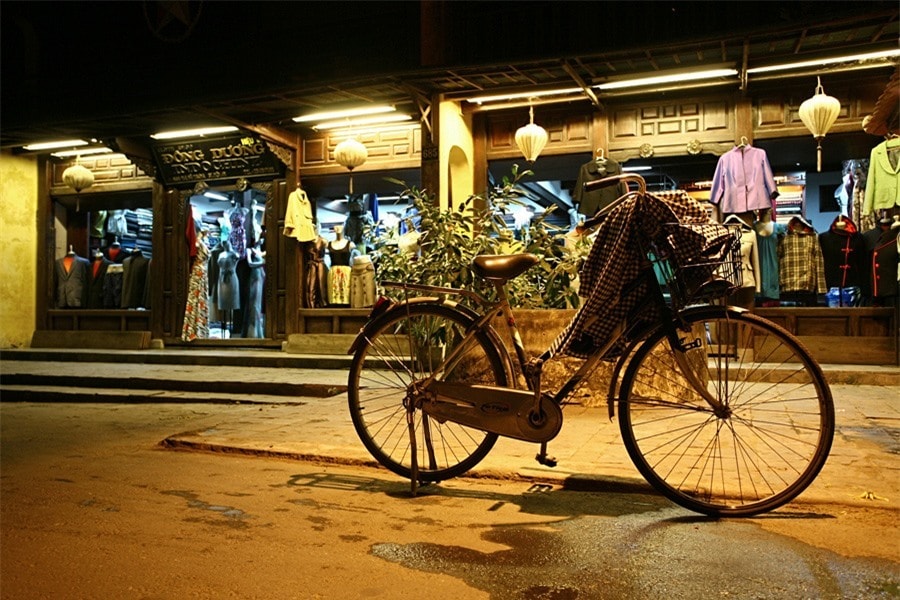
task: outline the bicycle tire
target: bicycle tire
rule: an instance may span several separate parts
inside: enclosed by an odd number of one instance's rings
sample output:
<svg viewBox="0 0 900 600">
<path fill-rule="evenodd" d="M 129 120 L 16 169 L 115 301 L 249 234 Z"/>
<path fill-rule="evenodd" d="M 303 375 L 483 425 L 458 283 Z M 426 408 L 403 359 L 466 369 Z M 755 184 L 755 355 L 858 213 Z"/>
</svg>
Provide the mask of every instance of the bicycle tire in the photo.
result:
<svg viewBox="0 0 900 600">
<path fill-rule="evenodd" d="M 406 479 L 412 477 L 411 448 L 406 405 L 412 384 L 431 374 L 449 348 L 459 342 L 475 321 L 472 317 L 451 306 L 435 303 L 416 303 L 399 306 L 380 316 L 365 329 L 352 361 L 348 378 L 348 395 L 349 409 L 356 432 L 371 455 L 383 466 Z M 440 423 L 417 408 L 414 412 L 418 482 L 435 482 L 458 476 L 472 468 L 486 456 L 497 440 L 497 435 L 448 421 Z M 476 333 L 461 357 L 439 375 L 442 380 L 505 386 L 508 380 L 501 353 L 486 331 Z M 434 339 L 432 334 L 440 336 L 444 344 L 425 344 L 422 340 Z"/>
<path fill-rule="evenodd" d="M 663 327 L 656 331 L 637 349 L 626 370 L 620 390 L 619 423 L 624 444 L 637 469 L 658 491 L 682 507 L 711 516 L 751 516 L 776 509 L 794 499 L 812 483 L 828 457 L 834 433 L 834 411 L 831 391 L 817 362 L 799 340 L 777 324 L 736 308 L 708 307 L 682 313 L 681 344 L 695 342 L 696 348 L 685 352 L 689 368 L 712 396 L 722 402 L 724 409 L 718 416 L 707 401 L 692 386 L 679 367 Z"/>
</svg>

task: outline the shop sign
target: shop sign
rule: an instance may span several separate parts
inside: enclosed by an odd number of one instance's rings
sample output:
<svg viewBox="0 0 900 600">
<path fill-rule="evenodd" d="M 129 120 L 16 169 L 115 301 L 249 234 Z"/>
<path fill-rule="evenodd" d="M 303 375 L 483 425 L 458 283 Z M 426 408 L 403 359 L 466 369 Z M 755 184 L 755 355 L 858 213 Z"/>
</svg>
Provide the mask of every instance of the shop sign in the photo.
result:
<svg viewBox="0 0 900 600">
<path fill-rule="evenodd" d="M 243 177 L 282 176 L 282 164 L 271 151 L 266 143 L 251 134 L 210 139 L 204 138 L 160 144 L 153 147 L 153 153 L 158 167 L 157 176 L 165 184 L 172 185 Z"/>
</svg>

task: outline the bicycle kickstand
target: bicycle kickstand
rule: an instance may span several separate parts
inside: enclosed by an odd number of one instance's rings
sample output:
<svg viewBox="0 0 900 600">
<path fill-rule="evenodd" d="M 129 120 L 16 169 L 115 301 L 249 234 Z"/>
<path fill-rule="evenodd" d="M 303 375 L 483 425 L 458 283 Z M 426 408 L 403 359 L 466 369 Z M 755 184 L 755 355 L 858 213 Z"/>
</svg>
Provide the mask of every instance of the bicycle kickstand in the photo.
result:
<svg viewBox="0 0 900 600">
<path fill-rule="evenodd" d="M 542 442 L 541 447 L 539 453 L 535 457 L 535 459 L 538 463 L 552 468 L 557 466 L 557 458 L 547 455 L 547 442 Z"/>
</svg>

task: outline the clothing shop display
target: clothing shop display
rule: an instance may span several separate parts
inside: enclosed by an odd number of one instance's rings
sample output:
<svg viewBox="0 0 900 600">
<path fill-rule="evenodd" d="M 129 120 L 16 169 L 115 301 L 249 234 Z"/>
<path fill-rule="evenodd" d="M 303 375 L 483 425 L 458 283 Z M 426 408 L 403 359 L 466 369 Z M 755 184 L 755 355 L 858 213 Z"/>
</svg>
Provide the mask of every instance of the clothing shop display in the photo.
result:
<svg viewBox="0 0 900 600">
<path fill-rule="evenodd" d="M 360 252 L 365 252 L 366 237 L 371 235 L 374 225 L 374 221 L 372 216 L 368 211 L 368 204 L 373 194 L 364 194 L 348 197 L 348 215 L 344 223 L 344 235 L 355 244 Z"/>
<path fill-rule="evenodd" d="M 208 309 L 209 295 L 208 267 L 209 251 L 205 241 L 205 236 L 201 235 L 195 242 L 196 250 L 189 279 L 187 297 L 181 337 L 184 341 L 192 341 L 196 339 L 205 339 L 209 337 L 209 313 Z"/>
<path fill-rule="evenodd" d="M 240 288 L 236 270 L 240 257 L 233 249 L 229 240 L 224 240 L 221 250 L 217 257 L 218 273 L 216 303 L 219 310 L 235 310 L 240 308 Z"/>
<path fill-rule="evenodd" d="M 826 287 L 823 256 L 819 244 L 817 232 L 810 224 L 800 217 L 795 217 L 788 223 L 786 234 L 780 238 L 778 252 L 780 289 L 782 294 L 798 292 L 813 295 L 826 293 Z"/>
<path fill-rule="evenodd" d="M 603 208 L 628 191 L 626 184 L 621 183 L 586 192 L 584 190 L 584 184 L 596 180 L 621 174 L 622 172 L 620 164 L 615 160 L 604 157 L 601 150 L 599 156 L 581 166 L 572 196 L 579 213 L 588 216 L 592 216 L 599 210 Z"/>
<path fill-rule="evenodd" d="M 314 241 L 306 243 L 306 271 L 307 279 L 305 308 L 321 308 L 326 306 L 328 299 L 328 268 L 325 262 L 325 256 L 327 249 L 327 242 L 319 235 Z"/>
<path fill-rule="evenodd" d="M 376 300 L 375 267 L 371 259 L 368 255 L 360 255 L 354 257 L 352 262 L 350 280 L 350 306 L 353 308 L 361 308 L 373 306 Z"/>
<path fill-rule="evenodd" d="M 57 260 L 55 264 L 56 294 L 56 308 L 86 308 L 88 301 L 88 291 L 90 283 L 91 271 L 90 261 L 85 258 L 79 256 L 71 249 L 67 255 Z"/>
<path fill-rule="evenodd" d="M 336 239 L 328 243 L 328 254 L 330 261 L 330 266 L 328 272 L 328 305 L 346 306 L 350 304 L 350 287 L 351 261 L 355 248 L 353 243 L 343 237 L 343 228 L 339 226 L 334 228 Z"/>
<path fill-rule="evenodd" d="M 882 232 L 872 252 L 871 259 L 871 284 L 873 303 L 877 306 L 891 306 L 895 304 L 900 286 L 898 282 L 898 272 L 900 259 L 898 255 L 898 233 L 900 233 L 900 226 L 889 228 Z"/>
<path fill-rule="evenodd" d="M 239 256 L 243 256 L 247 246 L 247 234 L 245 222 L 248 213 L 247 209 L 238 206 L 230 210 L 226 215 L 231 226 L 231 228 L 228 239 L 233 249 Z"/>
<path fill-rule="evenodd" d="M 318 234 L 313 215 L 311 204 L 305 191 L 298 188 L 289 194 L 285 218 L 283 233 L 286 236 L 295 238 L 298 242 L 305 242 L 314 240 Z"/>
<path fill-rule="evenodd" d="M 264 315 L 265 255 L 255 246 L 247 251 L 246 261 L 249 268 L 249 274 L 247 282 L 247 298 L 242 325 L 242 337 L 247 338 L 265 338 Z"/>
<path fill-rule="evenodd" d="M 128 255 L 117 241 L 114 241 L 104 252 L 107 259 L 114 263 L 121 264 Z"/>
<path fill-rule="evenodd" d="M 121 239 L 128 235 L 128 225 L 125 216 L 125 210 L 112 210 L 108 212 L 106 228 L 107 226 L 107 234 Z"/>
<path fill-rule="evenodd" d="M 744 213 L 755 210 L 774 209 L 774 200 L 778 195 L 778 190 L 766 152 L 749 144 L 741 144 L 719 157 L 713 178 L 709 201 L 718 206 L 723 214 L 736 213 Z"/>
<path fill-rule="evenodd" d="M 90 237 L 98 239 L 104 239 L 106 232 L 106 227 L 107 211 L 104 210 L 91 211 L 90 222 Z"/>
<path fill-rule="evenodd" d="M 819 234 L 819 242 L 823 256 L 826 287 L 843 289 L 852 287 L 867 288 L 867 253 L 863 236 L 859 233 L 854 222 L 843 215 L 839 215 L 834 220 L 827 231 Z"/>
<path fill-rule="evenodd" d="M 757 236 L 756 231 L 745 220 L 733 214 L 725 219 L 724 224 L 739 227 L 741 236 L 741 250 L 742 287 L 752 289 L 758 294 L 761 290 L 760 263 Z"/>
<path fill-rule="evenodd" d="M 99 251 L 95 251 L 91 264 L 86 307 L 93 309 L 100 309 L 104 308 L 104 288 L 106 276 L 109 266 L 113 264 Z"/>
<path fill-rule="evenodd" d="M 900 137 L 893 137 L 880 143 L 871 150 L 863 209 L 863 214 L 868 215 L 880 210 L 893 210 L 900 205 L 900 150 Z"/>
<path fill-rule="evenodd" d="M 149 271 L 150 260 L 139 250 L 134 250 L 123 262 L 123 278 L 120 308 L 146 308 L 145 292 Z"/>
</svg>

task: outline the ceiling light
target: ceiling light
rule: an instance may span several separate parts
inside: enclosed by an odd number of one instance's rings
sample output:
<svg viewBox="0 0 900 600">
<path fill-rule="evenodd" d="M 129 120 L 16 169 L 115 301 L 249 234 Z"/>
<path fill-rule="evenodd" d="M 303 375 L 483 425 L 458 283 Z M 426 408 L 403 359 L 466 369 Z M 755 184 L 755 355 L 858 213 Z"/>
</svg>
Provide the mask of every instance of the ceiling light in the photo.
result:
<svg viewBox="0 0 900 600">
<path fill-rule="evenodd" d="M 640 166 L 629 166 L 625 165 L 623 169 L 624 172 L 628 172 L 649 171 L 654 167 L 646 165 Z"/>
<path fill-rule="evenodd" d="M 900 49 L 890 50 L 852 55 L 837 57 L 827 58 L 775 65 L 766 66 L 747 69 L 747 74 L 755 74 L 768 72 L 798 69 L 809 67 L 817 67 L 847 62 L 860 62 L 855 68 L 867 68 L 892 65 L 892 62 L 883 60 L 900 56 Z M 882 62 L 871 64 L 866 64 L 862 61 L 882 61 Z"/>
<path fill-rule="evenodd" d="M 51 156 L 59 158 L 65 158 L 75 156 L 84 156 L 98 154 L 104 154 L 113 152 L 110 148 L 104 147 L 93 147 L 89 148 L 84 148 L 61 151 L 51 153 Z"/>
<path fill-rule="evenodd" d="M 48 142 L 25 145 L 22 149 L 29 151 L 37 151 L 81 146 L 88 145 L 88 142 L 80 139 L 68 140 Z"/>
<path fill-rule="evenodd" d="M 407 114 L 391 114 L 389 115 L 375 115 L 367 117 L 329 121 L 318 123 L 312 127 L 315 130 L 322 130 L 346 128 L 351 128 L 366 125 L 370 125 L 386 123 L 393 123 L 411 120 L 411 116 Z"/>
<path fill-rule="evenodd" d="M 234 126 L 221 126 L 217 127 L 212 127 L 188 129 L 159 132 L 151 135 L 150 137 L 157 140 L 171 139 L 189 137 L 198 137 L 223 133 L 238 131 L 238 128 Z"/>
<path fill-rule="evenodd" d="M 210 199 L 225 202 L 230 202 L 230 198 L 224 194 L 213 191 L 205 191 L 202 195 Z"/>
<path fill-rule="evenodd" d="M 677 82 L 693 81 L 714 78 L 734 76 L 738 74 L 737 70 L 730 68 L 722 68 L 702 71 L 686 72 L 663 74 L 609 82 L 592 86 L 599 90 L 609 90 L 654 85 Z"/>
<path fill-rule="evenodd" d="M 470 103 L 480 104 L 484 102 L 490 102 L 506 100 L 526 99 L 547 96 L 570 94 L 583 92 L 582 88 L 578 87 L 553 89 L 534 91 L 499 94 L 490 95 L 467 98 L 466 101 Z"/>
<path fill-rule="evenodd" d="M 292 120 L 297 123 L 319 121 L 330 120 L 360 116 L 389 113 L 396 111 L 396 107 L 384 105 L 377 105 L 375 106 L 367 106 L 341 110 L 327 111 L 323 111 L 295 117 Z"/>
</svg>

